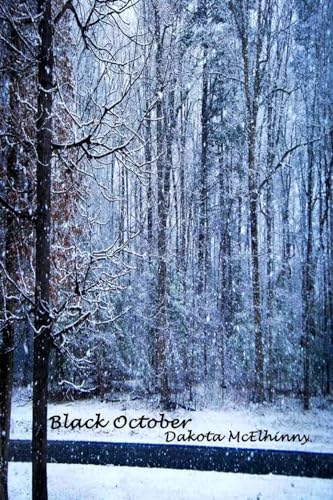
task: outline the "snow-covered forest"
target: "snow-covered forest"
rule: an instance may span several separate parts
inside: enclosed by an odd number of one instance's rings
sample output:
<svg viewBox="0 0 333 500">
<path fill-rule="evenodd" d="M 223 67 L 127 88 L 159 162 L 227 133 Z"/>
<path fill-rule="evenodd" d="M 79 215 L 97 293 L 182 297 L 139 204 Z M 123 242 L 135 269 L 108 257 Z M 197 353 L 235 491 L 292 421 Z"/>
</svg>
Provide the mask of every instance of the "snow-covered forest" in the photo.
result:
<svg viewBox="0 0 333 500">
<path fill-rule="evenodd" d="M 332 1 L 324 0 L 2 0 L 0 7 L 0 111 L 0 246 L 0 390 L 1 488 L 5 496 L 12 394 L 15 387 L 32 387 L 34 484 L 46 499 L 47 401 L 99 398 L 105 402 L 137 397 L 163 410 L 223 407 L 226 400 L 274 404 L 280 398 L 296 398 L 306 411 L 314 401 L 332 398 L 333 368 L 333 142 Z"/>
</svg>

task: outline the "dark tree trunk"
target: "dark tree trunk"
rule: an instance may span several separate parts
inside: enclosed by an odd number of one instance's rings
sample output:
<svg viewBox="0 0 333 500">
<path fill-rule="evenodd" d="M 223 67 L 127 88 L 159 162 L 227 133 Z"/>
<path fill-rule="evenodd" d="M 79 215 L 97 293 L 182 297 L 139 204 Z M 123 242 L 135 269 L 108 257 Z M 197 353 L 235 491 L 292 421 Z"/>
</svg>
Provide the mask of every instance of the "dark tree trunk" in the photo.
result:
<svg viewBox="0 0 333 500">
<path fill-rule="evenodd" d="M 12 388 L 13 362 L 13 356 L 14 338 L 13 325 L 9 323 L 4 329 L 2 342 L 0 348 L 0 434 L 0 496 L 1 500 L 8 500 L 8 452 L 10 429 L 11 406 Z"/>
<path fill-rule="evenodd" d="M 14 329 L 14 320 L 17 304 L 15 297 L 17 291 L 11 282 L 4 276 L 3 296 L 1 298 L 1 307 L 6 319 L 4 325 L 0 347 L 0 500 L 8 500 L 8 457 L 10 432 L 11 406 L 13 382 Z M 19 223 L 16 215 L 7 209 L 5 217 L 5 253 L 4 264 L 7 275 L 12 281 L 16 282 L 18 269 L 17 252 Z M 17 147 L 15 143 L 9 146 L 7 155 L 3 154 L 6 171 L 7 200 L 16 210 L 19 206 L 20 174 L 17 162 Z M 9 92 L 10 134 L 15 134 L 17 126 L 16 121 L 19 117 L 18 88 L 18 76 L 15 70 L 15 62 L 12 53 L 8 57 L 8 65 L 12 68 L 9 74 Z M 12 28 L 10 32 L 10 39 L 12 46 L 18 47 L 18 39 L 16 31 Z"/>
<path fill-rule="evenodd" d="M 183 275 L 183 285 L 184 291 L 186 287 L 185 285 L 186 265 L 186 231 L 187 225 L 186 221 L 185 200 L 185 157 L 186 135 L 186 127 L 184 114 L 184 107 L 185 105 L 181 95 L 181 129 L 180 150 L 179 155 L 180 159 L 179 172 L 180 194 L 179 193 L 180 213 L 180 240 L 179 263 L 179 268 Z"/>
<path fill-rule="evenodd" d="M 260 92 L 260 84 L 264 66 L 260 64 L 261 55 L 265 32 L 267 28 L 262 2 L 258 2 L 258 22 L 255 35 L 255 41 L 251 41 L 251 31 L 249 27 L 250 10 L 248 5 L 244 8 L 242 2 L 230 2 L 230 7 L 234 16 L 235 21 L 240 39 L 243 64 L 244 80 L 244 93 L 246 120 L 248 159 L 247 157 L 248 177 L 249 217 L 251 249 L 252 302 L 255 340 L 255 390 L 254 397 L 257 402 L 262 402 L 264 398 L 264 363 L 263 340 L 261 309 L 259 250 L 258 217 L 258 192 L 257 181 L 256 148 L 257 121 L 258 115 Z"/>
<path fill-rule="evenodd" d="M 232 258 L 231 253 L 231 245 L 230 222 L 232 207 L 232 202 L 230 194 L 230 173 L 225 153 L 221 145 L 219 152 L 219 191 L 220 221 L 219 265 L 219 291 L 217 303 L 220 321 L 218 341 L 219 350 L 220 372 L 220 384 L 222 400 L 224 396 L 224 391 L 226 387 L 226 372 L 225 368 L 226 352 L 226 338 L 230 335 L 233 313 L 232 309 L 233 305 L 233 301 L 231 265 Z M 223 128 L 223 114 L 221 111 L 221 125 Z"/>
<path fill-rule="evenodd" d="M 14 340 L 14 328 L 13 321 L 11 317 L 15 315 L 15 300 L 11 297 L 15 296 L 15 290 L 11 284 L 7 282 L 5 289 L 6 297 L 2 297 L 3 306 L 7 319 L 2 335 L 2 341 L 0 345 L 0 500 L 8 500 L 8 453 L 10 430 L 11 406 L 13 379 L 13 362 Z M 16 237 L 17 226 L 15 216 L 8 211 L 6 215 L 5 265 L 7 274 L 13 279 L 15 279 L 16 271 L 16 251 L 15 246 L 17 242 Z M 15 169 L 16 157 L 14 150 L 8 162 L 7 176 L 11 183 L 14 180 L 12 174 Z"/>
<path fill-rule="evenodd" d="M 330 395 L 332 390 L 331 381 L 332 374 L 331 373 L 333 363 L 331 351 L 333 343 L 333 188 L 332 182 L 333 176 L 333 132 L 327 140 L 327 148 L 329 152 L 328 159 L 325 154 L 324 182 L 325 186 L 325 195 L 323 205 L 323 211 L 325 215 L 321 216 L 320 225 L 322 229 L 322 245 L 326 251 L 326 256 L 324 264 L 324 305 L 323 318 L 324 340 L 323 384 L 323 394 L 326 396 Z"/>
<path fill-rule="evenodd" d="M 254 137 L 251 136 L 249 142 L 248 164 L 249 166 L 249 187 L 250 221 L 251 243 L 251 256 L 252 278 L 252 298 L 254 319 L 255 339 L 255 398 L 257 402 L 263 401 L 264 396 L 263 356 L 263 345 L 262 332 L 261 309 L 260 284 L 259 257 L 258 222 L 258 198 L 255 180 L 254 159 Z"/>
<path fill-rule="evenodd" d="M 47 411 L 48 389 L 49 357 L 51 342 L 50 300 L 50 242 L 51 220 L 51 168 L 52 146 L 52 117 L 53 85 L 52 81 L 53 71 L 53 29 L 51 9 L 51 0 L 38 0 L 38 10 L 40 17 L 39 29 L 40 43 L 38 70 L 38 106 L 37 129 L 37 173 L 36 216 L 36 260 L 35 267 L 36 271 L 35 294 L 35 325 L 33 371 L 33 424 L 32 447 L 32 500 L 47 500 Z"/>
<path fill-rule="evenodd" d="M 153 247 L 153 198 L 152 175 L 152 155 L 151 151 L 152 145 L 151 118 L 151 113 L 149 112 L 147 116 L 145 131 L 145 159 L 147 166 L 146 166 L 148 173 L 147 200 L 147 228 L 148 250 L 148 256 L 150 260 Z M 149 106 L 148 99 L 146 99 L 146 109 Z"/>
<path fill-rule="evenodd" d="M 200 295 L 205 289 L 207 267 L 206 262 L 206 243 L 207 207 L 207 160 L 208 138 L 208 88 L 207 65 L 207 48 L 204 44 L 203 53 L 203 57 L 204 61 L 203 65 L 202 86 L 201 122 L 201 156 L 200 175 L 199 198 L 199 220 L 198 243 L 198 264 L 199 268 L 198 279 L 198 294 Z"/>
<path fill-rule="evenodd" d="M 310 360 L 311 344 L 315 333 L 314 312 L 314 277 L 313 254 L 313 192 L 314 188 L 313 171 L 313 154 L 312 147 L 308 146 L 308 166 L 307 181 L 306 204 L 307 229 L 306 240 L 306 253 L 303 274 L 303 352 L 304 375 L 303 400 L 304 409 L 307 410 L 310 408 L 311 382 L 310 377 Z"/>
<path fill-rule="evenodd" d="M 156 128 L 157 177 L 157 244 L 158 262 L 156 296 L 156 325 L 154 338 L 155 342 L 154 364 L 157 389 L 160 393 L 161 397 L 161 406 L 167 408 L 169 403 L 169 386 L 166 362 L 166 343 L 167 313 L 166 309 L 167 293 L 166 289 L 167 269 L 167 245 L 166 232 L 170 183 L 170 174 L 171 166 L 163 153 L 165 124 L 163 118 L 163 86 L 162 67 L 163 41 L 161 35 L 161 24 L 159 6 L 155 5 L 155 33 L 157 46 L 155 62 L 156 64 L 156 74 L 158 98 L 156 105 L 156 117 L 157 121 Z"/>
<path fill-rule="evenodd" d="M 273 327 L 272 323 L 273 317 L 273 297 L 274 295 L 272 274 L 273 276 L 273 216 L 274 214 L 272 205 L 273 187 L 270 179 L 267 184 L 266 203 L 266 229 L 267 251 L 266 277 L 267 281 L 267 320 L 268 354 L 268 397 L 270 402 L 272 402 L 274 386 L 273 375 Z M 272 95 L 270 94 L 268 103 L 267 114 L 267 174 L 272 171 L 273 165 L 273 108 Z M 269 87 L 271 90 L 271 82 Z"/>
<path fill-rule="evenodd" d="M 204 39 L 202 46 L 203 69 L 202 70 L 202 88 L 201 111 L 201 156 L 199 180 L 199 202 L 198 241 L 198 275 L 197 288 L 199 308 L 203 303 L 202 295 L 206 291 L 207 281 L 208 262 L 207 247 L 207 232 L 208 224 L 207 203 L 208 199 L 207 192 L 207 162 L 209 126 L 208 105 L 208 62 L 207 64 L 208 50 L 207 43 Z M 207 360 L 207 332 L 204 324 L 201 334 L 203 354 L 203 363 L 204 375 L 206 379 L 208 373 Z M 202 0 L 200 5 L 202 10 L 202 15 L 203 23 L 207 22 L 207 0 Z"/>
</svg>

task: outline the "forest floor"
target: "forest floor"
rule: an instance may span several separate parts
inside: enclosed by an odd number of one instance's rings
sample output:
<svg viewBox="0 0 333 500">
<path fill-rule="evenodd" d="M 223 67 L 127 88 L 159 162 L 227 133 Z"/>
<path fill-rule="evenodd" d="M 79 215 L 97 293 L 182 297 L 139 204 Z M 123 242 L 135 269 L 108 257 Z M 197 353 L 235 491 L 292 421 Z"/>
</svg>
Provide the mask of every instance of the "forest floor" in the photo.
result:
<svg viewBox="0 0 333 500">
<path fill-rule="evenodd" d="M 49 439 L 68 440 L 90 440 L 122 442 L 166 443 L 166 432 L 171 431 L 176 435 L 183 434 L 187 437 L 192 429 L 192 435 L 205 434 L 225 436 L 224 440 L 213 442 L 205 439 L 201 442 L 191 441 L 177 443 L 186 444 L 242 447 L 291 449 L 304 451 L 333 452 L 333 407 L 321 408 L 317 406 L 308 412 L 303 411 L 299 402 L 285 399 L 271 405 L 236 404 L 230 401 L 220 408 L 191 411 L 181 409 L 171 412 L 165 412 L 161 423 L 161 413 L 153 404 L 141 401 L 103 402 L 96 400 L 55 403 L 49 404 L 48 417 L 56 417 L 49 421 Z M 49 468 L 49 480 L 50 500 L 66 499 L 85 500 L 126 500 L 157 499 L 161 500 L 230 499 L 333 499 L 333 481 L 327 480 L 268 475 L 262 476 L 239 474 L 102 466 L 61 465 L 51 464 Z M 14 397 L 11 438 L 16 439 L 31 439 L 31 400 L 26 391 L 16 391 Z M 10 465 L 11 499 L 28 499 L 30 490 L 30 464 L 15 463 Z M 241 436 L 248 436 L 250 431 L 267 430 L 272 437 L 284 434 L 297 434 L 301 437 L 296 442 L 258 441 L 258 433 L 253 434 L 255 441 L 241 442 Z M 94 429 L 80 428 L 71 429 L 69 425 L 83 425 L 88 418 L 88 426 L 95 424 Z M 172 428 L 171 422 L 178 418 L 178 426 L 184 419 L 186 428 Z M 239 431 L 240 441 L 234 438 Z M 51 429 L 52 421 L 58 429 Z M 176 438 L 169 443 L 177 444 Z M 301 439 L 305 435 L 308 441 Z M 147 420 L 140 420 L 143 415 Z"/>
</svg>

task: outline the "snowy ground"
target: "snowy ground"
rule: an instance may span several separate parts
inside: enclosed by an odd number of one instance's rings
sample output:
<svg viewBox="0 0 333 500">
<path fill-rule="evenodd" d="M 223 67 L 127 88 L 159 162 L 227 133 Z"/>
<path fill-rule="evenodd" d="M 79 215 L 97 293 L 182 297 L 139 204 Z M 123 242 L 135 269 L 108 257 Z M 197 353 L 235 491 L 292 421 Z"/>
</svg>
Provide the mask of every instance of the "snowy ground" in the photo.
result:
<svg viewBox="0 0 333 500">
<path fill-rule="evenodd" d="M 106 500 L 145 499 L 149 500 L 214 499 L 313 499 L 333 499 L 333 481 L 329 480 L 276 476 L 261 476 L 207 472 L 131 468 L 123 467 L 103 466 L 53 465 L 49 465 L 49 483 L 50 499 L 79 500 Z M 273 407 L 248 405 L 240 408 L 230 402 L 221 409 L 194 411 L 179 410 L 164 414 L 167 419 L 191 420 L 184 429 L 176 429 L 176 433 L 186 433 L 189 428 L 196 434 L 210 432 L 228 436 L 230 432 L 244 434 L 257 430 L 267 429 L 271 435 L 282 433 L 306 435 L 310 438 L 306 444 L 281 442 L 217 442 L 187 443 L 205 445 L 262 448 L 297 449 L 304 451 L 333 452 L 333 409 L 314 409 L 306 413 L 301 410 L 298 403 L 281 402 Z M 142 401 L 125 401 L 121 403 L 103 403 L 98 400 L 49 404 L 48 416 L 60 415 L 64 423 L 64 414 L 68 414 L 68 420 L 96 418 L 97 413 L 109 424 L 103 429 L 66 429 L 62 427 L 56 430 L 49 429 L 49 439 L 68 439 L 128 442 L 166 443 L 165 432 L 171 428 L 163 429 L 158 425 L 154 428 L 132 429 L 127 424 L 121 429 L 116 429 L 113 424 L 118 417 L 126 416 L 127 420 L 138 419 L 143 415 L 150 418 L 160 419 L 159 411 L 151 405 L 144 405 Z M 16 392 L 12 415 L 12 438 L 31 439 L 31 404 L 25 392 Z M 11 500 L 30 499 L 30 464 L 15 463 L 10 465 Z"/>
<path fill-rule="evenodd" d="M 308 412 L 301 411 L 299 403 L 293 402 L 280 403 L 278 407 L 249 405 L 237 408 L 231 403 L 226 404 L 223 409 L 194 411 L 178 410 L 174 412 L 165 412 L 165 417 L 170 420 L 177 418 L 181 420 L 192 419 L 186 425 L 185 429 L 176 429 L 176 433 L 186 433 L 190 429 L 196 434 L 209 432 L 221 434 L 227 436 L 223 442 L 193 442 L 187 444 L 223 446 L 236 446 L 258 448 L 298 449 L 304 451 L 333 452 L 333 409 L 313 409 Z M 142 428 L 130 429 L 128 423 L 121 429 L 114 428 L 114 422 L 118 417 L 126 415 L 128 421 L 132 419 L 137 419 L 144 415 L 150 418 L 160 419 L 160 412 L 151 406 L 147 408 L 142 401 L 125 401 L 121 403 L 105 403 L 97 400 L 67 402 L 48 405 L 48 417 L 59 415 L 64 423 L 64 414 L 68 414 L 68 420 L 80 418 L 82 422 L 87 419 L 95 419 L 98 412 L 105 421 L 109 421 L 108 427 L 88 430 L 87 428 L 73 430 L 62 427 L 56 430 L 52 430 L 49 425 L 49 439 L 58 439 L 97 440 L 119 442 L 135 442 L 162 443 L 166 442 L 165 432 L 172 428 L 163 429 L 158 425 L 154 428 Z M 15 395 L 12 417 L 11 438 L 26 439 L 31 438 L 31 403 L 26 394 L 21 392 Z M 298 442 L 242 442 L 238 444 L 235 440 L 228 442 L 230 430 L 234 434 L 238 432 L 245 434 L 251 431 L 268 429 L 273 436 L 277 433 L 300 434 L 309 436 L 309 440 L 305 445 Z"/>
<path fill-rule="evenodd" d="M 225 473 L 169 470 L 163 469 L 147 469 L 123 467 L 100 466 L 62 465 L 49 464 L 48 472 L 49 500 L 206 500 L 227 500 L 235 499 L 272 500 L 333 499 L 333 482 L 328 480 L 275 476 L 261 476 Z M 26 500 L 30 498 L 30 464 L 10 464 L 9 482 L 10 486 L 10 500 Z"/>
</svg>

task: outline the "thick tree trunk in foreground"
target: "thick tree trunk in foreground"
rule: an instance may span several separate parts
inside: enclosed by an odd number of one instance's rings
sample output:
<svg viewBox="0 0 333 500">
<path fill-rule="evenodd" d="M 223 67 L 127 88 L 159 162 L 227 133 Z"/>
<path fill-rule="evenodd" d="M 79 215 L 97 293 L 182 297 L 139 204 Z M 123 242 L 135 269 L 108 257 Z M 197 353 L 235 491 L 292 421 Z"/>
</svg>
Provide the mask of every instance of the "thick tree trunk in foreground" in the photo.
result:
<svg viewBox="0 0 333 500">
<path fill-rule="evenodd" d="M 36 310 L 35 315 L 34 355 L 33 366 L 33 425 L 32 448 L 32 494 L 33 500 L 47 500 L 47 413 L 48 383 L 48 369 L 50 346 L 50 312 L 49 307 L 50 285 L 50 265 L 51 191 L 52 121 L 52 102 L 53 98 L 52 89 L 53 59 L 53 29 L 51 15 L 51 0 L 39 0 L 38 7 L 41 18 L 39 26 L 40 46 L 38 73 L 38 107 L 37 130 L 37 157 L 36 236 L 36 272 L 35 295 Z"/>
<path fill-rule="evenodd" d="M 13 320 L 11 316 L 15 317 L 16 301 L 14 298 L 16 294 L 16 290 L 8 280 L 5 289 L 5 295 L 2 299 L 2 306 L 7 317 L 6 323 L 2 335 L 2 341 L 0 347 L 0 500 L 6 500 L 8 497 L 8 488 L 7 484 L 8 476 L 8 451 L 10 431 L 11 406 L 13 379 L 14 328 Z M 16 216 L 7 210 L 6 216 L 5 259 L 5 265 L 6 271 L 9 277 L 14 280 L 16 275 L 17 269 L 16 249 L 17 241 L 17 223 Z M 7 178 L 13 187 L 17 187 L 16 151 L 16 147 L 12 146 L 7 163 Z M 16 90 L 16 86 L 12 82 L 12 88 Z M 11 90 L 11 94 L 15 93 Z"/>
<path fill-rule="evenodd" d="M 2 344 L 0 348 L 0 434 L 0 500 L 8 500 L 8 452 L 10 425 L 12 384 L 13 350 L 13 328 L 10 323 L 4 330 Z"/>
<path fill-rule="evenodd" d="M 3 296 L 1 298 L 1 307 L 6 318 L 0 346 L 0 500 L 8 500 L 8 456 L 9 446 L 13 376 L 14 332 L 13 318 L 16 311 L 17 303 L 15 298 L 16 290 L 12 283 L 4 276 Z M 18 224 L 17 216 L 7 209 L 5 219 L 5 252 L 4 265 L 8 276 L 15 282 L 18 268 L 17 255 L 18 236 L 17 238 Z M 20 189 L 20 174 L 17 163 L 17 144 L 12 144 L 8 149 L 8 153 L 4 159 L 6 171 L 7 200 L 14 208 L 18 208 L 18 193 Z M 11 53 L 8 59 L 12 69 L 9 74 L 9 107 L 11 111 L 10 128 L 9 132 L 14 135 L 17 125 L 15 121 L 19 118 L 18 89 L 18 79 L 14 64 L 13 56 Z M 16 30 L 10 29 L 10 40 L 14 48 L 18 46 Z"/>
<path fill-rule="evenodd" d="M 10 430 L 11 406 L 13 378 L 13 361 L 14 339 L 14 327 L 10 318 L 8 318 L 2 334 L 2 339 L 0 347 L 0 500 L 8 500 L 8 453 Z M 12 278 L 15 271 L 15 260 L 13 251 L 14 235 L 15 221 L 15 217 L 9 213 L 6 219 L 6 271 Z M 13 299 L 7 298 L 16 293 L 8 285 L 7 292 L 7 297 L 2 297 L 2 301 L 5 308 L 7 316 L 14 312 L 15 305 Z"/>
</svg>

